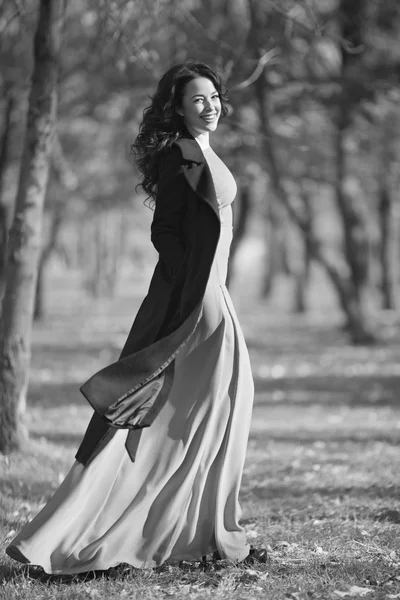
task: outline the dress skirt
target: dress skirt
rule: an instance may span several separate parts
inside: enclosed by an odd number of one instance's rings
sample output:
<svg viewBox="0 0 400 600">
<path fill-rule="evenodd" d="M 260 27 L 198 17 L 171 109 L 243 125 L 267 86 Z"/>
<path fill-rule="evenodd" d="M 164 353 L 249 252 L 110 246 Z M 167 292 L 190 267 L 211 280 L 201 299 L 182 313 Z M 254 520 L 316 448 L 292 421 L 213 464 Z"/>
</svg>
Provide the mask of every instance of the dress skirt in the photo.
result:
<svg viewBox="0 0 400 600">
<path fill-rule="evenodd" d="M 229 251 L 232 235 L 232 218 L 231 205 L 220 209 L 221 235 L 204 299 L 202 316 L 195 331 L 176 359 L 174 382 L 167 402 L 150 427 L 136 432 L 140 439 L 135 462 L 131 462 L 125 448 L 127 430 L 119 430 L 93 461 L 85 467 L 76 461 L 55 494 L 33 520 L 24 527 L 7 548 L 7 553 L 17 560 L 41 566 L 48 573 L 59 574 L 108 569 L 121 563 L 127 563 L 135 567 L 154 567 L 183 560 L 198 560 L 202 556 L 217 549 L 223 558 L 242 561 L 248 553 L 245 531 L 240 524 L 239 491 L 246 451 L 254 392 L 252 374 L 246 345 L 225 283 Z"/>
</svg>

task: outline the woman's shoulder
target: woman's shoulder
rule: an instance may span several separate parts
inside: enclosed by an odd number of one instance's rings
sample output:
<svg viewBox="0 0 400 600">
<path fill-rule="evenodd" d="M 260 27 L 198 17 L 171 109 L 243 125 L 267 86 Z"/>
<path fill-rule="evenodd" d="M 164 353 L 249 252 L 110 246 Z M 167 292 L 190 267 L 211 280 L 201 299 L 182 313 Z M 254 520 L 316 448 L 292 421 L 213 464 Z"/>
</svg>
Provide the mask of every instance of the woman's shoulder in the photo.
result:
<svg viewBox="0 0 400 600">
<path fill-rule="evenodd" d="M 197 162 L 199 163 L 204 162 L 204 158 L 203 154 L 199 145 L 193 137 L 188 137 L 182 136 L 175 141 L 171 148 L 178 147 L 180 151 L 182 159 L 185 161 L 193 162 Z"/>
<path fill-rule="evenodd" d="M 182 153 L 179 147 L 174 142 L 174 144 L 164 149 L 158 153 L 157 164 L 159 179 L 169 178 L 172 176 L 176 175 L 182 171 L 183 160 Z"/>
<path fill-rule="evenodd" d="M 158 160 L 160 175 L 170 175 L 178 172 L 185 163 L 189 162 L 204 163 L 204 157 L 197 142 L 192 138 L 181 137 L 176 140 L 168 147 L 163 150 L 159 155 Z"/>
</svg>

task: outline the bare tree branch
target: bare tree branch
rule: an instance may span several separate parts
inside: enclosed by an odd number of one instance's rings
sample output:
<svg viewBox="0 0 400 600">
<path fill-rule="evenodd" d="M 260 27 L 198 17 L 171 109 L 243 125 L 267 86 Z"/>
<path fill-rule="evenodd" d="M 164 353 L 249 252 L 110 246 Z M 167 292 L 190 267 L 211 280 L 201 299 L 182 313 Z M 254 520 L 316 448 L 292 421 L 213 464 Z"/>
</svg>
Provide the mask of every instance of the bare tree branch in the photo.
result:
<svg viewBox="0 0 400 600">
<path fill-rule="evenodd" d="M 218 44 L 219 47 L 227 49 L 234 53 L 235 57 L 241 54 L 241 49 L 237 48 L 226 42 L 220 39 L 220 38 L 213 34 L 201 24 L 191 12 L 183 6 L 179 7 L 181 12 L 190 23 L 205 37 Z"/>
<path fill-rule="evenodd" d="M 279 50 L 274 48 L 264 53 L 259 59 L 256 67 L 252 75 L 242 82 L 233 87 L 231 91 L 236 91 L 244 89 L 254 83 L 261 75 L 264 69 L 268 62 L 269 62 L 279 54 Z"/>
<path fill-rule="evenodd" d="M 152 64 L 144 57 L 143 53 L 139 47 L 132 41 L 132 36 L 127 34 L 124 24 L 123 24 L 116 19 L 109 8 L 107 0 L 103 0 L 103 4 L 107 16 L 114 24 L 117 28 L 117 30 L 120 34 L 121 39 L 126 49 L 129 50 L 128 55 L 130 56 L 134 54 L 145 70 L 149 71 L 154 77 L 154 69 Z"/>
<path fill-rule="evenodd" d="M 0 31 L 0 36 L 5 32 L 14 19 L 20 15 L 20 11 L 16 10 L 5 23 L 3 27 Z"/>
</svg>

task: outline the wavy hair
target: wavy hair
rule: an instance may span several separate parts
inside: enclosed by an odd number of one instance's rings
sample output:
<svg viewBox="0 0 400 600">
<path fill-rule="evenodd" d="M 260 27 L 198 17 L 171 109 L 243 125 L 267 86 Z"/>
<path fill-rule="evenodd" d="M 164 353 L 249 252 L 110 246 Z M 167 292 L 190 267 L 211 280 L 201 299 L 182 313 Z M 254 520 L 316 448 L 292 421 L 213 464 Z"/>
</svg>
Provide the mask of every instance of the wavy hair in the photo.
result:
<svg viewBox="0 0 400 600">
<path fill-rule="evenodd" d="M 212 82 L 220 97 L 221 103 L 221 117 L 225 116 L 228 111 L 227 104 L 226 89 L 220 77 L 211 67 L 204 63 L 192 60 L 173 66 L 164 74 L 158 84 L 155 94 L 151 97 L 152 103 L 143 111 L 143 120 L 140 126 L 138 135 L 131 147 L 140 176 L 138 187 L 143 189 L 150 199 L 155 200 L 157 190 L 158 178 L 157 164 L 160 154 L 184 134 L 186 130 L 183 118 L 177 111 L 181 106 L 186 84 L 193 79 L 200 77 L 208 78 Z"/>
</svg>

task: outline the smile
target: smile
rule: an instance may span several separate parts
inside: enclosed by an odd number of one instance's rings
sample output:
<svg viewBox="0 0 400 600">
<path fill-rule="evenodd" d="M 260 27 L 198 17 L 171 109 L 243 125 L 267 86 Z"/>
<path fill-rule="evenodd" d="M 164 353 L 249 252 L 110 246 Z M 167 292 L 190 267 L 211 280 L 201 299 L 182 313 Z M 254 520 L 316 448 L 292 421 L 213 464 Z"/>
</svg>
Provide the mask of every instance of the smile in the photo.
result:
<svg viewBox="0 0 400 600">
<path fill-rule="evenodd" d="M 214 115 L 209 115 L 201 117 L 201 118 L 207 122 L 212 122 L 217 119 L 218 115 L 216 114 L 212 114 Z"/>
</svg>

